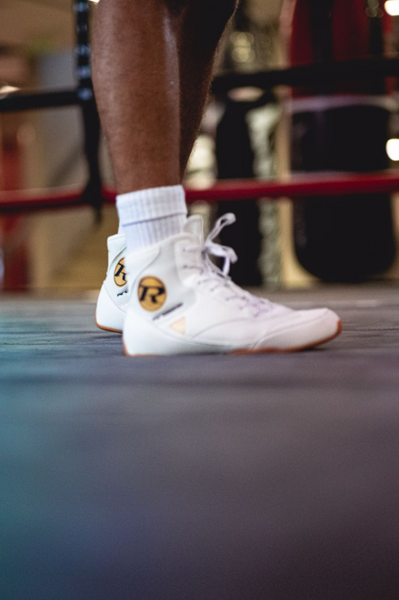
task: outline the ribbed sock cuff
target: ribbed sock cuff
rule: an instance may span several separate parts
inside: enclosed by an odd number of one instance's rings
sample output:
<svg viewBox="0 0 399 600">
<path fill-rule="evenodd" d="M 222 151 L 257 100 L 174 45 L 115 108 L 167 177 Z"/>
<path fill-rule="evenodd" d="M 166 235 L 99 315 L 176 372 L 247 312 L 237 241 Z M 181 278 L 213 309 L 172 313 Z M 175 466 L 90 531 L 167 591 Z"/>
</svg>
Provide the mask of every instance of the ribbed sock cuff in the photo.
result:
<svg viewBox="0 0 399 600">
<path fill-rule="evenodd" d="M 181 185 L 147 189 L 117 196 L 117 206 L 120 219 L 120 226 L 126 237 L 128 252 L 133 252 L 140 248 L 160 242 L 181 232 L 187 217 L 187 209 L 185 201 L 185 192 Z"/>
<path fill-rule="evenodd" d="M 133 192 L 117 196 L 117 207 L 121 225 L 123 226 L 168 217 L 175 215 L 187 215 L 187 209 L 185 201 L 185 193 L 182 185 L 172 186 L 153 188 Z"/>
</svg>

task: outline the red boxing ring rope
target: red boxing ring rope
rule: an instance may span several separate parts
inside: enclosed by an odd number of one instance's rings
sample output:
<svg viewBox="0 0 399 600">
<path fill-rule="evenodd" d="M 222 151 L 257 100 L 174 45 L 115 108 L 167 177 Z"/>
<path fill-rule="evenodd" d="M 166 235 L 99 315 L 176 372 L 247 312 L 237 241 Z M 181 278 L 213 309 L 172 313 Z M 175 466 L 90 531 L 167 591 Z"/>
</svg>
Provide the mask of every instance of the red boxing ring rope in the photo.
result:
<svg viewBox="0 0 399 600">
<path fill-rule="evenodd" d="M 292 199 L 313 196 L 335 196 L 346 194 L 389 193 L 399 191 L 399 171 L 382 171 L 384 172 L 362 174 L 358 173 L 329 173 L 294 175 L 285 179 L 263 180 L 246 179 L 222 180 L 207 188 L 199 188 L 186 187 L 187 202 L 191 203 L 200 200 L 214 202 L 260 198 L 276 199 L 287 198 Z M 90 204 L 82 199 L 82 190 L 77 188 L 60 188 L 56 189 L 24 191 L 0 191 L 0 213 L 32 212 L 49 209 L 86 206 Z M 104 188 L 103 192 L 105 203 L 110 204 L 115 203 L 115 191 L 109 188 Z"/>
</svg>

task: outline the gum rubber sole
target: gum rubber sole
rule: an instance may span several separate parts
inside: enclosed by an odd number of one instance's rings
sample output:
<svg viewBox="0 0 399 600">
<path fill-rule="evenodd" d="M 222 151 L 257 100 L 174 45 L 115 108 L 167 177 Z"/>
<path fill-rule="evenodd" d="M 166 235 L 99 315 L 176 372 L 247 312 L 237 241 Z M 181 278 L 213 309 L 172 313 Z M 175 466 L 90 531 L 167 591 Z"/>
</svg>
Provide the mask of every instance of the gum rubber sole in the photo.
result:
<svg viewBox="0 0 399 600">
<path fill-rule="evenodd" d="M 225 353 L 226 355 L 237 356 L 241 356 L 255 354 L 278 353 L 282 353 L 280 354 L 299 352 L 308 349 L 313 348 L 326 343 L 336 338 L 342 331 L 342 322 L 339 319 L 336 332 L 332 335 L 319 341 L 307 344 L 303 346 L 283 349 L 275 348 L 261 348 L 253 350 L 244 349 L 240 350 L 240 349 Z M 126 347 L 124 340 L 123 341 L 124 351 L 126 356 L 133 357 L 164 356 L 160 354 L 129 354 Z"/>
</svg>

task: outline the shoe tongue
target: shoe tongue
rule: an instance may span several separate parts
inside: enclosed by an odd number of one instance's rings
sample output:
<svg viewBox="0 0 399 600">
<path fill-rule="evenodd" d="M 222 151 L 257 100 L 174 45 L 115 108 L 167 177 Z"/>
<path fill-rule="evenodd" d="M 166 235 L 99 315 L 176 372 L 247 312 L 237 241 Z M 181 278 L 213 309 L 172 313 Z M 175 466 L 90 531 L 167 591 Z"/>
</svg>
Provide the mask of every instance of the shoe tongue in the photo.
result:
<svg viewBox="0 0 399 600">
<path fill-rule="evenodd" d="M 204 243 L 204 239 L 203 228 L 204 230 L 203 220 L 202 216 L 198 215 L 193 215 L 188 218 L 183 227 L 183 232 L 189 233 L 197 237 L 201 245 Z"/>
</svg>

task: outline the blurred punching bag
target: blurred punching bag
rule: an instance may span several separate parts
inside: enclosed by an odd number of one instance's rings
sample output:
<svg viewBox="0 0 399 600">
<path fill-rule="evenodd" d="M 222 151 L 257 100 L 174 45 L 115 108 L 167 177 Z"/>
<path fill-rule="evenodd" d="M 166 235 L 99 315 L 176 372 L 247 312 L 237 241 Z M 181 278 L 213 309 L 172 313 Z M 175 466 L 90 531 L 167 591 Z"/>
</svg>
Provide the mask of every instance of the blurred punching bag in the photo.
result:
<svg viewBox="0 0 399 600">
<path fill-rule="evenodd" d="M 383 78 L 354 80 L 329 83 L 317 82 L 311 87 L 294 88 L 292 103 L 291 154 L 292 172 L 349 171 L 377 171 L 389 167 L 385 148 L 388 137 L 389 102 Z M 395 245 L 390 198 L 387 194 L 344 195 L 322 199 L 303 199 L 294 203 L 294 233 L 296 254 L 301 264 L 312 274 L 326 281 L 355 282 L 383 272 L 392 264 L 395 256 Z M 383 13 L 373 1 L 368 8 L 367 0 L 296 0 L 293 16 L 290 54 L 292 64 L 316 63 L 379 56 L 383 55 Z"/>
<path fill-rule="evenodd" d="M 252 147 L 247 119 L 250 111 L 265 104 L 269 99 L 240 101 L 227 96 L 224 105 L 224 111 L 216 129 L 216 155 L 218 179 L 250 178 L 254 177 L 254 163 L 255 157 Z M 262 282 L 262 275 L 258 264 L 262 245 L 262 237 L 259 226 L 260 212 L 257 199 L 244 201 L 225 201 L 218 204 L 217 215 L 219 217 L 228 212 L 234 212 L 238 221 L 230 227 L 226 227 L 219 235 L 220 243 L 232 247 L 240 258 L 236 263 L 231 265 L 230 275 L 235 283 L 244 286 L 259 286 Z M 256 68 L 255 38 L 251 31 L 251 23 L 247 13 L 247 0 L 241 0 L 234 22 L 234 30 L 227 45 L 222 65 L 225 70 L 240 72 Z"/>
<path fill-rule="evenodd" d="M 261 251 L 262 238 L 259 227 L 260 212 L 257 199 L 244 201 L 223 201 L 218 205 L 217 216 L 221 216 L 227 212 L 233 212 L 237 218 L 237 222 L 232 226 L 224 229 L 220 234 L 220 243 L 232 247 L 236 252 L 239 258 L 238 262 L 231 265 L 230 274 L 234 282 L 242 286 L 259 286 L 262 282 L 262 278 L 258 263 Z M 254 177 L 253 163 L 254 157 L 246 118 L 250 110 L 264 104 L 263 96 L 260 104 L 256 102 L 237 102 L 227 98 L 225 104 L 225 111 L 217 127 L 216 136 L 216 155 L 219 179 L 248 178 Z"/>
</svg>

